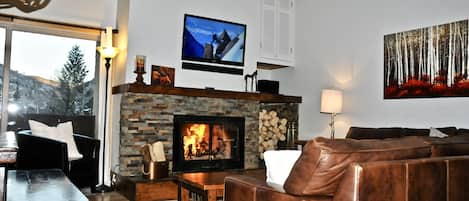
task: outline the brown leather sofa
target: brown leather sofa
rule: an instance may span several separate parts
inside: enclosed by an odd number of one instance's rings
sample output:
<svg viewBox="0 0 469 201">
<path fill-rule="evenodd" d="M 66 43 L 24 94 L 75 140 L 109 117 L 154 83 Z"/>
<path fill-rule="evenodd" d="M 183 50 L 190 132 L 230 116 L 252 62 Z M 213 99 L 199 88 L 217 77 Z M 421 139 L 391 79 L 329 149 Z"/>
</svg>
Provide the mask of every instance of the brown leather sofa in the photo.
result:
<svg viewBox="0 0 469 201">
<path fill-rule="evenodd" d="M 400 133 L 398 134 L 406 137 L 383 139 L 368 139 L 364 140 L 346 139 L 331 140 L 320 137 L 308 142 L 303 149 L 303 153 L 295 164 L 284 186 L 285 192 L 281 192 L 269 186 L 263 181 L 244 176 L 233 176 L 225 178 L 225 201 L 321 201 L 325 200 L 344 201 L 401 201 L 405 200 L 428 201 L 450 201 L 469 200 L 469 170 L 469 135 L 458 135 L 457 128 L 455 134 L 451 138 L 439 139 L 429 138 L 417 132 L 420 136 L 407 136 Z"/>
</svg>

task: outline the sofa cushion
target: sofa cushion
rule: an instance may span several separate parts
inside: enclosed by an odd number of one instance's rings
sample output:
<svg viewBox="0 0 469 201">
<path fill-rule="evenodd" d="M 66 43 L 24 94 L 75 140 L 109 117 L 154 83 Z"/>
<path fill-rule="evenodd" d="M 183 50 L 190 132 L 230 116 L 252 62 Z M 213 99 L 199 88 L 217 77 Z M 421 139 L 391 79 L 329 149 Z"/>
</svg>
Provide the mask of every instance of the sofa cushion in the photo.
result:
<svg viewBox="0 0 469 201">
<path fill-rule="evenodd" d="M 469 135 L 469 129 L 461 128 L 459 128 L 457 132 L 457 135 Z"/>
<path fill-rule="evenodd" d="M 429 137 L 433 137 L 444 138 L 448 137 L 448 135 L 435 128 L 430 127 L 432 128 L 430 128 Z"/>
<path fill-rule="evenodd" d="M 355 127 L 350 127 L 350 128 L 346 136 L 346 138 L 359 139 L 375 139 L 394 138 L 398 138 L 403 136 L 402 134 L 404 130 L 404 129 L 399 127 L 381 128 L 375 128 Z"/>
<path fill-rule="evenodd" d="M 429 136 L 430 130 L 431 129 L 413 128 L 389 127 L 387 128 L 378 128 L 356 127 L 350 127 L 350 128 L 345 138 L 360 139 L 378 139 L 393 138 L 397 138 L 405 136 Z M 469 133 L 469 129 L 459 129 L 459 130 L 455 127 L 443 127 L 439 128 L 435 128 L 440 131 L 448 135 L 448 136 L 452 136 L 456 135 L 461 132 L 462 133 Z"/>
<path fill-rule="evenodd" d="M 264 159 L 266 167 L 266 181 L 268 185 L 277 190 L 281 192 L 284 192 L 283 186 L 292 168 L 296 161 L 299 157 L 302 151 L 296 150 L 272 150 L 264 152 Z"/>
<path fill-rule="evenodd" d="M 430 129 L 411 128 L 405 128 L 403 132 L 403 136 L 429 136 L 430 130 Z"/>
<path fill-rule="evenodd" d="M 429 136 L 430 132 L 430 129 L 411 128 L 404 128 L 403 135 L 404 136 Z M 439 131 L 449 136 L 453 136 L 458 134 L 458 129 L 455 127 L 443 127 L 439 128 L 435 128 Z"/>
<path fill-rule="evenodd" d="M 67 144 L 68 158 L 70 161 L 79 159 L 83 158 L 83 155 L 79 153 L 79 152 L 73 137 L 73 130 L 72 121 L 58 124 L 57 127 L 47 125 L 33 120 L 28 120 L 33 135 L 38 136 L 63 142 Z"/>
<path fill-rule="evenodd" d="M 436 128 L 440 131 L 448 135 L 449 136 L 454 136 L 458 134 L 458 129 L 455 127 L 443 127 L 441 128 Z"/>
<path fill-rule="evenodd" d="M 284 185 L 285 191 L 292 194 L 301 196 L 312 195 L 333 195 L 336 191 L 338 185 L 347 168 L 351 163 L 360 162 L 408 159 L 428 157 L 431 155 L 430 146 L 423 141 L 421 137 L 405 137 L 397 139 L 371 140 L 338 139 L 334 140 L 318 137 L 306 144 L 300 157 L 293 167 Z"/>
</svg>

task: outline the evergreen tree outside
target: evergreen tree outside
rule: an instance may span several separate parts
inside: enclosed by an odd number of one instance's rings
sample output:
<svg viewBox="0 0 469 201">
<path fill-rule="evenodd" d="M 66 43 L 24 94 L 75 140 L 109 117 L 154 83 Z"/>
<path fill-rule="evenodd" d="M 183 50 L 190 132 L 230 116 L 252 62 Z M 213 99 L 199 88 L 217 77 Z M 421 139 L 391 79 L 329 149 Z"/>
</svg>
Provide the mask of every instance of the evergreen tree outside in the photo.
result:
<svg viewBox="0 0 469 201">
<path fill-rule="evenodd" d="M 60 96 L 57 111 L 55 111 L 67 115 L 81 115 L 88 114 L 92 111 L 89 109 L 89 99 L 86 98 L 85 91 L 85 79 L 89 71 L 86 66 L 84 60 L 84 56 L 79 46 L 75 44 L 69 52 L 68 59 L 61 70 L 58 78 L 60 87 Z"/>
</svg>

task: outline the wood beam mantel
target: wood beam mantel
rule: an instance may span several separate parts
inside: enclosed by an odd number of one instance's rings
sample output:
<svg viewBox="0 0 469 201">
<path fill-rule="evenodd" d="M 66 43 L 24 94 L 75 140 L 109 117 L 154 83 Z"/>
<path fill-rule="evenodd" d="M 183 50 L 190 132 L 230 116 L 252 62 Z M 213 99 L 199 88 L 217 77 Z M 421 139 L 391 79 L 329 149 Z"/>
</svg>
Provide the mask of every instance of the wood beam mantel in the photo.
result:
<svg viewBox="0 0 469 201">
<path fill-rule="evenodd" d="M 263 93 L 243 92 L 209 89 L 186 88 L 180 87 L 170 87 L 154 86 L 146 85 L 126 84 L 122 84 L 124 85 L 119 85 L 112 88 L 112 94 L 119 94 L 128 92 L 135 93 L 159 94 L 178 95 L 182 96 L 203 97 L 217 98 L 234 99 L 241 99 L 258 101 L 262 103 L 302 103 L 302 97 L 298 96 L 288 96 L 284 95 Z"/>
</svg>

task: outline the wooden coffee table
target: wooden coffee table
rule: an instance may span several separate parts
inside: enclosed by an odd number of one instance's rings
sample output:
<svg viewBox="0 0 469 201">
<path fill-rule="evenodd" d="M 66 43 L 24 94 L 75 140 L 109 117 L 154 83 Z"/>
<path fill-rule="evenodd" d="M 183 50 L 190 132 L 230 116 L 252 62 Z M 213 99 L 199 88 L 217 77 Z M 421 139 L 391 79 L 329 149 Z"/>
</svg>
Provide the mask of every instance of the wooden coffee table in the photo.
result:
<svg viewBox="0 0 469 201">
<path fill-rule="evenodd" d="M 176 175 L 178 186 L 178 201 L 187 201 L 192 200 L 199 201 L 215 201 L 219 198 L 223 198 L 224 192 L 224 181 L 225 177 L 233 175 L 246 175 L 265 180 L 265 169 L 255 169 L 253 170 L 234 170 L 230 171 L 214 172 L 182 173 Z"/>
</svg>

